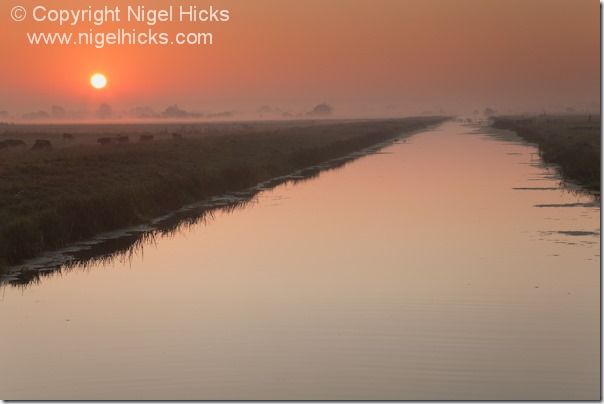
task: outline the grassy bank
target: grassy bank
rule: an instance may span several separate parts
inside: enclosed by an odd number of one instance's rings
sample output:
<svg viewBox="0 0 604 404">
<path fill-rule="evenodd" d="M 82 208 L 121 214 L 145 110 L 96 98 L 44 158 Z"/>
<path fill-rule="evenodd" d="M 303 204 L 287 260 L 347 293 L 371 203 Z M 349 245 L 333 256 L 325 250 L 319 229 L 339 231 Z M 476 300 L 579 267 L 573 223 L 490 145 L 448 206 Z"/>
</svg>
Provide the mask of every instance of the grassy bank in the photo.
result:
<svg viewBox="0 0 604 404">
<path fill-rule="evenodd" d="M 302 126 L 289 125 L 275 126 L 269 131 L 258 132 L 245 127 L 233 133 L 140 143 L 116 144 L 104 146 L 82 144 L 65 148 L 41 151 L 5 151 L 0 157 L 0 268 L 15 264 L 46 250 L 60 248 L 71 242 L 89 238 L 98 233 L 141 223 L 197 200 L 248 187 L 262 181 L 353 152 L 415 130 L 440 122 L 443 118 L 409 118 L 394 120 L 313 123 Z"/>
<path fill-rule="evenodd" d="M 498 117 L 494 119 L 493 127 L 512 130 L 529 142 L 538 144 L 541 156 L 545 162 L 559 165 L 564 177 L 583 186 L 591 191 L 600 192 L 600 158 L 601 152 L 600 129 L 600 116 L 556 116 L 522 117 Z"/>
</svg>

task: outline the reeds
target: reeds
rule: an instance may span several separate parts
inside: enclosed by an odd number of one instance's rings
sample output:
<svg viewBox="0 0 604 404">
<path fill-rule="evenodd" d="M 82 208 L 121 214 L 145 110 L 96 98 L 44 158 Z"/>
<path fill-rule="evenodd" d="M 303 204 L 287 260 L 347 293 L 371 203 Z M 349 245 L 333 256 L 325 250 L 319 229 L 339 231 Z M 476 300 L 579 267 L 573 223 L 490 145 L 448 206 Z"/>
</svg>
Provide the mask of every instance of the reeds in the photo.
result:
<svg viewBox="0 0 604 404">
<path fill-rule="evenodd" d="M 521 137 L 530 142 L 538 145 L 541 156 L 545 162 L 559 165 L 563 176 L 567 179 L 579 184 L 591 191 L 599 193 L 600 189 L 600 160 L 601 152 L 600 129 L 600 119 L 596 116 L 544 116 L 527 118 L 515 117 L 496 117 L 492 126 L 499 128 L 513 130 Z"/>
<path fill-rule="evenodd" d="M 328 122 L 301 127 L 282 127 L 266 133 L 250 133 L 244 129 L 239 133 L 218 136 L 190 137 L 145 143 L 128 143 L 103 146 L 82 145 L 36 153 L 13 153 L 0 156 L 0 268 L 12 265 L 47 250 L 60 248 L 69 243 L 89 238 L 99 233 L 143 223 L 200 199 L 248 188 L 260 182 L 335 158 L 442 121 L 440 117 L 332 123 Z"/>
</svg>

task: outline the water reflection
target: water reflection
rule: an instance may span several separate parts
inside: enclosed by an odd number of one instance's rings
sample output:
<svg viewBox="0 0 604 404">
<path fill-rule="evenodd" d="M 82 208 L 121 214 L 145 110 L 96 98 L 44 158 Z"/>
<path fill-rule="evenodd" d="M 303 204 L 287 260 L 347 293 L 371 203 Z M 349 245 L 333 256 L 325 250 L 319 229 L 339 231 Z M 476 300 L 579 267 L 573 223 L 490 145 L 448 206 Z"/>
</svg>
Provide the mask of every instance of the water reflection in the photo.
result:
<svg viewBox="0 0 604 404">
<path fill-rule="evenodd" d="M 143 254 L 145 246 L 154 245 L 158 237 L 170 237 L 201 224 L 206 224 L 214 218 L 216 214 L 232 213 L 254 203 L 256 197 L 259 193 L 284 184 L 295 184 L 318 177 L 322 172 L 340 168 L 357 159 L 372 154 L 389 154 L 379 150 L 389 145 L 406 142 L 406 138 L 413 135 L 413 131 L 399 137 L 342 157 L 299 170 L 291 174 L 271 179 L 248 189 L 219 196 L 186 206 L 179 210 L 154 220 L 147 224 L 101 234 L 93 239 L 73 244 L 63 249 L 49 252 L 37 258 L 29 260 L 23 264 L 12 267 L 6 273 L 0 274 L 0 285 L 25 286 L 31 283 L 37 283 L 48 276 L 77 268 L 86 270 L 91 267 L 110 265 L 112 261 L 124 262 Z"/>
<path fill-rule="evenodd" d="M 256 193 L 252 202 L 232 213 L 214 209 L 213 217 L 144 243 L 144 251 L 122 261 L 118 259 L 62 272 L 27 287 L 4 287 L 0 310 L 3 326 L 1 396 L 12 399 L 407 399 L 502 399 L 599 399 L 599 209 L 592 196 L 567 190 L 515 190 L 534 186 L 536 178 L 544 188 L 562 188 L 554 170 L 534 163 L 537 149 L 499 133 L 492 135 L 483 129 L 450 123 L 425 132 L 337 170 L 328 171 L 311 181 L 288 183 Z M 576 206 L 538 208 L 534 205 L 570 205 Z"/>
</svg>

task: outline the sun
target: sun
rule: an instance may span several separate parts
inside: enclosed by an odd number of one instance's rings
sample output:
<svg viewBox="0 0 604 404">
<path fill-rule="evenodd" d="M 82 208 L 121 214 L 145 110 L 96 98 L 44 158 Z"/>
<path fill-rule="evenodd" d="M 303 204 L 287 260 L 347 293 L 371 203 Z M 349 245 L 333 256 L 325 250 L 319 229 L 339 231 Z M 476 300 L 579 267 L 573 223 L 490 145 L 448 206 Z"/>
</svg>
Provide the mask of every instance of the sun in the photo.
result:
<svg viewBox="0 0 604 404">
<path fill-rule="evenodd" d="M 107 84 L 107 80 L 106 76 L 100 73 L 94 73 L 90 78 L 90 83 L 93 88 L 97 89 L 101 89 L 105 88 Z"/>
</svg>

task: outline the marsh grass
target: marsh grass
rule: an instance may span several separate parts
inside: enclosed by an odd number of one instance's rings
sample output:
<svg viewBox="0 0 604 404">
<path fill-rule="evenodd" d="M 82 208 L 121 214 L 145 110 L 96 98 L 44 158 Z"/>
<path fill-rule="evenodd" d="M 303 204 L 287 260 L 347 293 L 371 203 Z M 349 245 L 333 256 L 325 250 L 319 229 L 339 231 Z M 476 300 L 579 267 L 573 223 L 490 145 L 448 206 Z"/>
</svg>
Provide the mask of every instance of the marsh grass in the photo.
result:
<svg viewBox="0 0 604 404">
<path fill-rule="evenodd" d="M 0 158 L 0 268 L 15 264 L 46 251 L 63 247 L 69 243 L 90 238 L 96 234 L 143 223 L 193 202 L 213 196 L 245 189 L 263 181 L 354 152 L 370 146 L 442 121 L 440 117 L 336 123 L 328 122 L 305 127 L 278 127 L 264 133 L 239 132 L 225 135 L 144 143 L 99 146 L 83 145 L 35 153 L 5 153 Z"/>
<path fill-rule="evenodd" d="M 493 126 L 497 128 L 513 130 L 521 137 L 530 142 L 538 145 L 541 157 L 545 162 L 559 165 L 563 176 L 593 192 L 600 193 L 600 161 L 601 151 L 600 128 L 600 116 L 541 116 L 539 117 L 498 117 L 494 119 Z"/>
</svg>

